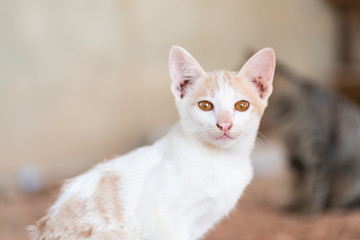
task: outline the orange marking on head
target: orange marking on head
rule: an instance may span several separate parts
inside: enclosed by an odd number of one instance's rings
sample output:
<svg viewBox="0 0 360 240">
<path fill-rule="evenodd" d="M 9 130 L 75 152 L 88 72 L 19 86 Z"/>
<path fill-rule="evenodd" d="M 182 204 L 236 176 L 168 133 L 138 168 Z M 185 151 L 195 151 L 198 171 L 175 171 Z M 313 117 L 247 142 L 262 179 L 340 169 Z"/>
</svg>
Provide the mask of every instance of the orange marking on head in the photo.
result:
<svg viewBox="0 0 360 240">
<path fill-rule="evenodd" d="M 264 104 L 260 99 L 260 94 L 259 96 L 258 91 L 248 80 L 244 79 L 235 72 L 225 71 L 223 77 L 225 83 L 232 87 L 235 91 L 237 91 L 241 92 L 246 95 L 249 99 L 250 104 L 254 106 L 253 111 L 256 111 L 259 117 L 261 117 L 264 111 L 266 106 Z"/>
<path fill-rule="evenodd" d="M 219 88 L 220 87 L 218 79 L 218 72 L 208 72 L 206 76 L 204 76 L 196 81 L 195 80 L 195 84 L 193 84 L 191 94 L 190 94 L 194 104 L 198 104 L 197 103 L 198 100 L 205 97 L 206 96 L 214 96 L 215 93 Z"/>
<path fill-rule="evenodd" d="M 229 85 L 231 87 L 236 91 L 242 92 L 244 94 L 249 98 L 250 104 L 254 106 L 253 110 L 257 112 L 258 116 L 261 117 L 265 109 L 266 105 L 262 102 L 257 88 L 252 83 L 247 80 L 242 78 L 238 73 L 229 71 L 214 71 L 212 72 L 207 72 L 207 75 L 197 79 L 191 87 L 191 91 L 189 93 L 191 100 L 192 104 L 197 104 L 198 100 L 206 97 L 207 96 L 214 96 L 216 92 L 220 89 L 220 84 L 219 79 L 222 78 L 225 84 Z"/>
</svg>

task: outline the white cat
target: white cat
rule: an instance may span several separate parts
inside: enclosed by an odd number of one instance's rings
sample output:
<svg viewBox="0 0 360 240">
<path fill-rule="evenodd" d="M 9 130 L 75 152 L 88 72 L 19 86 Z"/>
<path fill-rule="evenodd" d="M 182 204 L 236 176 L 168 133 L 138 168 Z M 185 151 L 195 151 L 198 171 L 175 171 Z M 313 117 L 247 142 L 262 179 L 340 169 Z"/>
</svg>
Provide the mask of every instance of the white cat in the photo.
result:
<svg viewBox="0 0 360 240">
<path fill-rule="evenodd" d="M 63 187 L 59 197 L 44 217 L 37 222 L 36 226 L 30 227 L 32 239 L 46 240 L 79 239 L 142 240 L 194 240 L 202 238 L 205 233 L 233 209 L 244 189 L 250 181 L 253 174 L 250 157 L 260 120 L 272 90 L 272 83 L 275 65 L 275 56 L 273 50 L 268 48 L 261 50 L 248 60 L 239 72 L 219 71 L 205 72 L 191 55 L 179 46 L 173 46 L 170 52 L 169 64 L 172 81 L 171 89 L 180 115 L 180 120 L 167 135 L 150 146 L 141 147 L 125 155 L 98 165 L 87 172 L 68 181 Z"/>
</svg>

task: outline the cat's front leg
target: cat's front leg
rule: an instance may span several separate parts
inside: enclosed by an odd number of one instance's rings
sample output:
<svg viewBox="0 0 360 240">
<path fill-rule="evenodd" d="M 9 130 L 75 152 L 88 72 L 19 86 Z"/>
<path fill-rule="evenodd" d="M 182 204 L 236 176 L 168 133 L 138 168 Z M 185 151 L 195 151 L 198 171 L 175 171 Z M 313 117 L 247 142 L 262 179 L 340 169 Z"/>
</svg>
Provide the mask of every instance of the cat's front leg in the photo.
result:
<svg viewBox="0 0 360 240">
<path fill-rule="evenodd" d="M 294 208 L 290 210 L 300 211 L 300 212 L 312 214 L 320 212 L 325 209 L 329 193 L 329 183 L 325 173 L 318 169 L 308 169 L 302 176 L 300 180 L 301 184 L 298 185 L 294 190 L 294 199 L 292 207 Z"/>
<path fill-rule="evenodd" d="M 317 163 L 319 157 L 315 155 L 311 154 L 304 154 L 300 155 L 294 154 L 290 159 L 290 165 L 293 172 L 293 187 L 292 191 L 293 195 L 293 199 L 291 203 L 287 208 L 287 210 L 292 211 L 306 213 L 317 213 L 323 211 L 326 206 L 329 194 L 329 181 L 328 174 L 325 169 L 320 168 L 316 163 Z"/>
<path fill-rule="evenodd" d="M 140 240 L 196 240 L 191 238 L 190 227 L 187 221 L 180 217 L 176 219 L 172 218 L 168 218 L 164 216 L 160 216 L 156 217 L 152 216 L 145 222 L 146 225 L 143 232 L 143 238 Z"/>
</svg>

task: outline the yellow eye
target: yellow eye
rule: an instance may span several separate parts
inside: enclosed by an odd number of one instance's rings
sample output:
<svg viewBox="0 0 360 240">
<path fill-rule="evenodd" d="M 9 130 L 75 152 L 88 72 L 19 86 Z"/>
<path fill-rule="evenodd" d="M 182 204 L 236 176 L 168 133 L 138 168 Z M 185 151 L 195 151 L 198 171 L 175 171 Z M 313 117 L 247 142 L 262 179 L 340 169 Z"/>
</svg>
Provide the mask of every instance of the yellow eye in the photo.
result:
<svg viewBox="0 0 360 240">
<path fill-rule="evenodd" d="M 211 103 L 207 101 L 200 101 L 198 104 L 199 108 L 204 111 L 209 111 L 213 109 L 213 107 L 212 103 Z"/>
<path fill-rule="evenodd" d="M 235 109 L 238 111 L 245 111 L 249 108 L 249 104 L 250 105 L 248 101 L 244 100 L 242 100 L 238 102 L 235 105 Z"/>
</svg>

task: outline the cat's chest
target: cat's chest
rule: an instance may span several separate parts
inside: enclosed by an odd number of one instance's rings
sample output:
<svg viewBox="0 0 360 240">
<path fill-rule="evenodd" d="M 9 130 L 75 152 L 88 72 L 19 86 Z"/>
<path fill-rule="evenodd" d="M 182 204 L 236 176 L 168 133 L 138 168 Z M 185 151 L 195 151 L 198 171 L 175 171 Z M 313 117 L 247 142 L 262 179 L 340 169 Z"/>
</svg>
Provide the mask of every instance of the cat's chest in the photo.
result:
<svg viewBox="0 0 360 240">
<path fill-rule="evenodd" d="M 130 202 L 134 213 L 132 217 L 135 222 L 145 223 L 158 223 L 159 227 L 171 230 L 174 225 L 175 227 L 188 236 L 193 236 L 188 239 L 197 239 L 209 229 L 214 223 L 218 221 L 234 207 L 243 190 L 250 181 L 252 176 L 252 171 L 249 158 L 239 155 L 230 156 L 222 155 L 212 155 L 201 152 L 197 153 L 192 150 L 177 152 L 172 148 L 173 151 L 169 153 L 162 152 L 157 155 L 160 159 L 136 176 L 142 176 L 137 185 L 127 186 L 130 192 L 128 202 Z M 150 226 L 143 229 L 148 234 L 158 234 L 151 230 Z M 130 194 L 133 192 L 137 192 L 137 194 Z M 152 212 L 147 210 L 152 208 Z"/>
<path fill-rule="evenodd" d="M 205 167 L 202 169 L 207 169 L 198 177 L 191 177 L 193 183 L 191 189 L 194 194 L 194 196 L 198 195 L 199 199 L 214 199 L 219 203 L 231 206 L 238 198 L 241 193 L 250 180 L 252 176 L 252 172 L 251 165 L 244 162 L 242 164 L 237 163 L 231 164 L 225 162 L 227 161 L 222 162 L 223 159 L 219 158 L 209 166 L 207 168 Z M 240 161 L 244 159 L 239 159 Z"/>
<path fill-rule="evenodd" d="M 244 189 L 250 181 L 252 177 L 252 170 L 250 164 L 234 164 L 232 167 L 225 164 L 221 164 L 221 162 L 216 162 L 219 163 L 212 166 L 204 167 L 201 175 L 189 177 L 190 181 L 184 186 L 184 196 L 189 196 L 188 203 L 184 208 L 185 212 L 189 219 L 188 220 L 193 223 L 192 225 L 194 240 L 197 236 L 201 236 L 203 232 L 230 212 L 236 204 Z M 216 160 L 222 160 L 220 158 Z"/>
<path fill-rule="evenodd" d="M 158 177 L 158 181 L 162 181 L 169 191 L 174 193 L 175 198 L 179 196 L 186 198 L 183 204 L 187 203 L 190 207 L 203 204 L 207 202 L 212 202 L 212 204 L 217 204 L 221 205 L 225 208 L 230 207 L 235 203 L 245 187 L 251 179 L 252 175 L 252 170 L 249 159 L 241 158 L 241 156 L 231 159 L 227 156 L 222 156 L 201 155 L 191 157 L 188 159 L 184 158 L 177 162 L 167 162 L 163 169 L 164 173 L 163 177 Z M 167 179 L 166 183 L 162 180 Z M 162 174 L 157 175 L 161 176 Z"/>
</svg>

